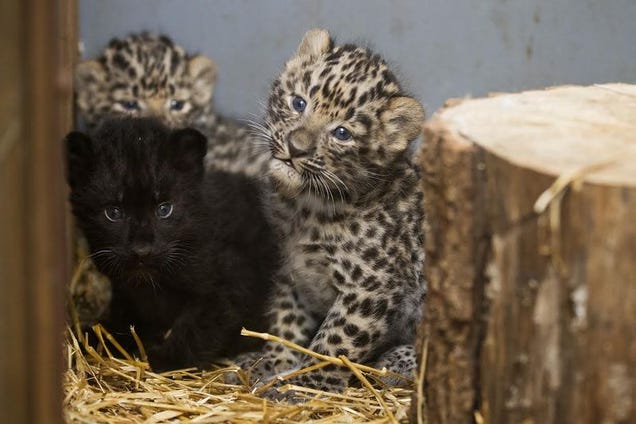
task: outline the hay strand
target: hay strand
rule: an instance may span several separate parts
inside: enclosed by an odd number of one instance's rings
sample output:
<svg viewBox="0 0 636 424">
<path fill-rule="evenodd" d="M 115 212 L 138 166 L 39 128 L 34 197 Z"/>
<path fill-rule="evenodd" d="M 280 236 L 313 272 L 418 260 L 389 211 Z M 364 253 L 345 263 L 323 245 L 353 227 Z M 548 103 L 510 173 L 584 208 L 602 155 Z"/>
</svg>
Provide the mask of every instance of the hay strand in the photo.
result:
<svg viewBox="0 0 636 424">
<path fill-rule="evenodd" d="M 318 353 L 277 336 L 266 333 L 262 333 L 246 330 L 244 327 L 241 331 L 241 335 L 246 336 L 260 338 L 264 340 L 278 342 L 291 349 L 320 360 L 326 362 L 340 366 L 347 366 L 341 359 Z M 372 367 L 360 364 L 352 364 L 357 368 L 363 371 L 386 377 L 390 373 L 385 369 L 380 370 Z"/>
<path fill-rule="evenodd" d="M 420 364 L 418 372 L 416 394 L 416 404 L 417 424 L 424 424 L 423 410 L 424 408 L 424 380 L 426 373 L 427 360 L 428 350 L 428 344 L 429 340 L 427 335 L 422 344 L 420 360 Z"/>
<path fill-rule="evenodd" d="M 361 372 L 358 366 L 350 361 L 342 354 L 339 358 L 352 372 L 377 400 L 382 407 L 392 423 L 398 423 L 382 397 Z"/>
</svg>

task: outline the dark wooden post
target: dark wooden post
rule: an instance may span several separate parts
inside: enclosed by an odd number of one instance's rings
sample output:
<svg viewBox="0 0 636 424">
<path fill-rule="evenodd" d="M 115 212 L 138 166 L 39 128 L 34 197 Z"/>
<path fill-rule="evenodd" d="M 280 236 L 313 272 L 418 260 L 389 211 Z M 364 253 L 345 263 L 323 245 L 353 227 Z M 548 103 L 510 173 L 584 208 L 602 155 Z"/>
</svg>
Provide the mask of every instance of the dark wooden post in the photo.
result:
<svg viewBox="0 0 636 424">
<path fill-rule="evenodd" d="M 61 138 L 71 127 L 72 90 L 70 68 L 76 47 L 75 2 L 71 0 L 50 1 L 42 0 L 30 0 L 19 2 L 2 2 L 0 13 L 0 92 L 0 243 L 0 339 L 3 343 L 0 356 L 0 423 L 61 423 L 61 378 L 62 372 L 63 298 L 68 278 L 68 259 L 65 200 L 66 190 L 64 181 Z"/>
</svg>

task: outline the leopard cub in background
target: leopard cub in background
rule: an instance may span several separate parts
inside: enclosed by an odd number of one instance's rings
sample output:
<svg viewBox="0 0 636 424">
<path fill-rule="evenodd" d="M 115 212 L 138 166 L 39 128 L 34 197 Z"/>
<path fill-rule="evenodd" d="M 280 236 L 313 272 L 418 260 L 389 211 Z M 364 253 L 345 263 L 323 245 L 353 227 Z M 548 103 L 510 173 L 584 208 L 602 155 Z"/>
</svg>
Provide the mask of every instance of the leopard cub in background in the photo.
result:
<svg viewBox="0 0 636 424">
<path fill-rule="evenodd" d="M 80 114 L 91 130 L 105 119 L 115 116 L 152 116 L 172 127 L 193 127 L 204 133 L 209 142 L 205 168 L 242 174 L 252 177 L 261 177 L 266 165 L 265 151 L 258 145 L 247 127 L 234 120 L 217 115 L 214 111 L 212 102 L 217 76 L 217 65 L 209 58 L 202 55 L 191 55 L 167 36 L 140 32 L 121 39 L 113 38 L 98 58 L 81 62 L 75 71 L 76 99 Z"/>
<path fill-rule="evenodd" d="M 416 327 L 421 318 L 425 287 L 423 277 L 422 194 L 417 173 L 408 157 L 408 145 L 420 134 L 424 121 L 424 111 L 420 103 L 405 94 L 385 62 L 367 49 L 353 45 L 336 46 L 325 30 L 313 30 L 308 32 L 272 87 L 265 120 L 265 135 L 270 141 L 270 172 L 273 189 L 267 203 L 270 216 L 282 236 L 283 266 L 279 269 L 270 307 L 271 332 L 323 354 L 334 356 L 345 355 L 353 362 L 370 363 L 376 361 L 410 378 L 415 367 L 414 342 Z M 315 360 L 300 356 L 283 346 L 268 342 L 258 362 L 250 362 L 253 358 L 239 358 L 239 364 L 250 371 L 253 379 L 262 381 L 313 364 Z M 351 375 L 348 370 L 331 365 L 283 382 L 332 391 L 343 390 Z M 267 395 L 277 396 L 271 389 Z"/>
<path fill-rule="evenodd" d="M 128 328 L 134 325 L 146 348 L 152 368 L 158 370 L 195 366 L 209 366 L 212 360 L 257 348 L 253 341 L 240 336 L 241 326 L 265 329 L 263 300 L 270 292 L 272 275 L 278 263 L 277 247 L 270 227 L 259 207 L 260 191 L 253 181 L 243 176 L 221 172 L 204 172 L 205 136 L 193 129 L 170 130 L 155 119 L 126 118 L 107 121 L 91 137 L 75 131 L 66 136 L 71 208 L 90 248 L 90 256 L 99 270 L 111 280 L 113 286 L 110 314 L 104 325 L 132 352 L 136 346 Z"/>
</svg>

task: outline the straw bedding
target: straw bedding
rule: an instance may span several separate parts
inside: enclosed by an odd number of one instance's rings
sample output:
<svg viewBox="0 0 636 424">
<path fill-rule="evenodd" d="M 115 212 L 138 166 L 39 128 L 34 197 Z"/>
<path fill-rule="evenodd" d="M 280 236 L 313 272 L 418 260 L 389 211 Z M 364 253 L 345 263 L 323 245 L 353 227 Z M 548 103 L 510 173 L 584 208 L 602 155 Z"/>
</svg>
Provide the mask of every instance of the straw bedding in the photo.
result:
<svg viewBox="0 0 636 424">
<path fill-rule="evenodd" d="M 107 331 L 98 325 L 92 328 L 98 341 L 96 346 L 83 346 L 84 334 L 80 332 L 77 317 L 71 304 L 72 329 L 68 327 L 65 344 L 67 368 L 64 378 L 64 410 L 66 421 L 74 423 L 212 423 L 221 422 L 244 423 L 252 422 L 275 423 L 311 422 L 316 423 L 366 423 L 407 422 L 413 390 L 385 387 L 375 378 L 385 372 L 349 362 L 345 357 L 323 357 L 312 352 L 304 352 L 316 356 L 324 363 L 335 363 L 349 367 L 361 382 L 362 388 L 349 388 L 342 394 L 330 393 L 294 386 L 282 387 L 294 389 L 305 402 L 293 403 L 268 401 L 260 397 L 246 385 L 237 386 L 224 384 L 224 374 L 240 372 L 236 367 L 217 367 L 207 371 L 192 369 L 173 371 L 159 374 L 152 372 L 143 357 L 143 345 L 140 350 L 142 358 L 134 358 L 122 349 Z M 274 336 L 246 331 L 245 334 L 277 341 L 295 349 L 301 348 Z"/>
</svg>

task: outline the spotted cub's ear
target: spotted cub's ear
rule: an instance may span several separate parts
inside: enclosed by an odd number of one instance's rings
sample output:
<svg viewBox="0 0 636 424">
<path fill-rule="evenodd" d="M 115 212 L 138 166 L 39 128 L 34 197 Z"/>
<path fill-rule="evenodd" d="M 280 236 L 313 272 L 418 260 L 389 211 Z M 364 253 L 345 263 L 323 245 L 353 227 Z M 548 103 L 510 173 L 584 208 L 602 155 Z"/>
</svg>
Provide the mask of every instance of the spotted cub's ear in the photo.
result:
<svg viewBox="0 0 636 424">
<path fill-rule="evenodd" d="M 92 141 L 88 136 L 81 132 L 73 131 L 68 134 L 64 141 L 66 148 L 67 181 L 72 188 L 80 185 L 87 180 L 91 173 L 94 160 Z"/>
<path fill-rule="evenodd" d="M 303 55 L 318 56 L 330 50 L 332 46 L 332 41 L 327 30 L 321 29 L 312 29 L 305 34 L 297 50 L 297 55 Z"/>
<path fill-rule="evenodd" d="M 404 96 L 391 98 L 388 103 L 386 110 L 381 115 L 381 119 L 383 123 L 388 137 L 389 147 L 396 151 L 405 149 L 409 143 L 421 134 L 425 119 L 425 113 L 422 105 L 417 101 L 410 97 Z"/>
<path fill-rule="evenodd" d="M 106 72 L 102 64 L 95 60 L 87 60 L 78 64 L 75 71 L 74 80 L 76 91 L 81 92 L 90 89 L 94 86 L 97 86 L 104 82 L 106 78 Z"/>
<path fill-rule="evenodd" d="M 192 98 L 195 103 L 199 105 L 203 105 L 209 103 L 212 98 L 217 75 L 217 68 L 215 63 L 209 58 L 202 55 L 198 55 L 189 59 L 187 66 L 188 73 L 192 80 Z"/>
<path fill-rule="evenodd" d="M 166 159 L 171 162 L 178 171 L 191 174 L 199 178 L 204 174 L 204 165 L 203 161 L 207 151 L 207 139 L 203 134 L 194 129 L 187 128 L 173 131 L 162 149 Z"/>
<path fill-rule="evenodd" d="M 78 64 L 75 70 L 74 77 L 75 92 L 77 93 L 77 104 L 80 111 L 85 112 L 91 109 L 91 105 L 94 103 L 98 93 L 102 91 L 102 88 L 106 81 L 106 71 L 101 63 L 95 60 L 87 60 Z"/>
</svg>

